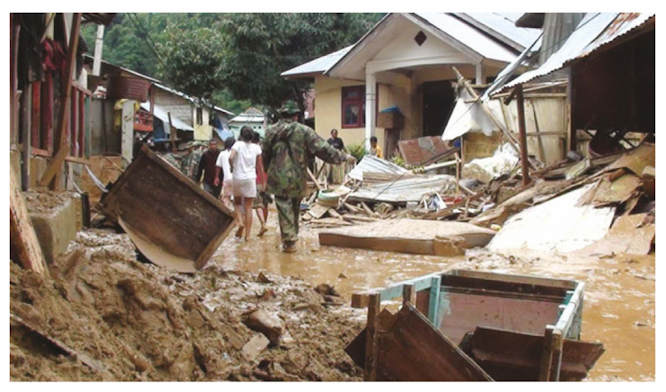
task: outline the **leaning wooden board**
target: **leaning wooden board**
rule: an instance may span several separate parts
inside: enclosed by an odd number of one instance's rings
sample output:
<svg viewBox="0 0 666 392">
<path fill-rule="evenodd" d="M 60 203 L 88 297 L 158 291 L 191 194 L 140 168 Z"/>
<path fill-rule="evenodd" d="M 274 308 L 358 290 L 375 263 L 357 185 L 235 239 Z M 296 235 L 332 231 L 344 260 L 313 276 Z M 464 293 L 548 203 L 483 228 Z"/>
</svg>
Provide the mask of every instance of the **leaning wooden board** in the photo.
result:
<svg viewBox="0 0 666 392">
<path fill-rule="evenodd" d="M 494 231 L 463 222 L 448 222 L 406 219 L 395 219 L 382 221 L 361 225 L 323 231 L 319 233 L 319 240 L 321 245 L 345 247 L 419 254 L 440 255 L 444 256 L 462 254 L 465 249 L 480 246 L 485 246 L 495 235 Z"/>
<path fill-rule="evenodd" d="M 106 216 L 119 223 L 131 228 L 132 233 L 153 244 L 165 252 L 178 258 L 191 261 L 191 268 L 171 267 L 184 272 L 190 272 L 203 268 L 212 255 L 233 228 L 234 224 L 233 212 L 168 163 L 144 146 L 141 153 L 131 164 L 112 186 L 108 194 L 103 196 L 98 207 Z M 169 267 L 167 258 L 153 257 L 152 262 Z"/>
</svg>

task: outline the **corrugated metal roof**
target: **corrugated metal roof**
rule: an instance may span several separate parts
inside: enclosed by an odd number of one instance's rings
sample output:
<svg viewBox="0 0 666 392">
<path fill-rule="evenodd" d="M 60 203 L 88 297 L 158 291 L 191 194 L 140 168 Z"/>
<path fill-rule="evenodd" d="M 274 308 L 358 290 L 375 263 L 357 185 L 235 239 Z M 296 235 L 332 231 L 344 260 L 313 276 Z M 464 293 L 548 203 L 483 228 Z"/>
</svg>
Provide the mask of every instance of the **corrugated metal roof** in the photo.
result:
<svg viewBox="0 0 666 392">
<path fill-rule="evenodd" d="M 538 68 L 525 73 L 496 91 L 498 93 L 504 90 L 524 83 L 562 68 L 574 60 L 586 56 L 596 50 L 648 21 L 655 13 L 647 14 L 592 13 L 586 15 L 576 29 L 569 37 L 563 46 L 544 63 Z"/>
<path fill-rule="evenodd" d="M 435 192 L 440 192 L 444 188 L 450 187 L 455 188 L 455 177 L 448 175 L 419 175 L 421 176 L 399 179 L 395 181 L 365 185 L 349 195 L 349 199 L 356 200 L 378 202 L 400 203 L 413 202 L 419 202 L 424 195 Z"/>
<path fill-rule="evenodd" d="M 441 159 L 454 153 L 457 149 L 448 147 L 441 137 L 433 136 L 429 136 L 408 140 L 402 140 L 398 142 L 400 152 L 404 159 L 406 164 L 412 166 L 429 164 L 434 159 Z"/>
<path fill-rule="evenodd" d="M 179 91 L 161 84 L 159 83 L 154 83 L 155 86 L 163 90 L 173 94 L 176 95 L 180 96 L 186 99 L 195 104 L 197 103 L 197 99 L 196 98 Z M 217 106 L 213 108 L 218 111 L 221 111 L 225 113 L 230 115 L 234 115 L 234 113 Z"/>
<path fill-rule="evenodd" d="M 265 116 L 261 111 L 253 107 L 252 107 L 235 117 L 228 121 L 231 123 L 245 123 L 252 122 L 263 123 Z"/>
<path fill-rule="evenodd" d="M 413 13 L 419 18 L 468 47 L 473 51 L 486 58 L 510 63 L 517 56 L 514 52 L 487 35 L 478 28 L 470 25 L 449 14 L 441 13 Z M 530 29 L 520 28 L 511 25 L 512 18 L 517 18 L 521 14 L 486 14 L 485 18 L 482 14 L 475 14 L 475 19 L 492 29 L 500 35 L 511 34 L 506 36 L 506 39 L 517 42 L 524 46 L 531 44 L 536 33 Z M 285 77 L 321 73 L 325 73 L 334 66 L 356 46 L 370 36 L 370 32 L 377 28 L 388 17 L 386 17 L 355 44 L 338 51 L 316 59 L 284 72 L 280 75 Z M 506 41 L 501 36 L 499 40 Z"/>
<path fill-rule="evenodd" d="M 367 172 L 386 173 L 401 174 L 409 172 L 405 169 L 384 159 L 369 155 L 365 155 L 356 167 L 347 174 L 350 178 L 361 181 L 363 181 L 363 173 Z"/>
<path fill-rule="evenodd" d="M 169 120 L 167 111 L 159 105 L 155 105 L 153 115 L 161 120 L 166 124 L 168 124 Z M 181 130 L 190 131 L 194 131 L 194 128 L 178 118 L 172 115 L 171 117 L 173 122 L 172 125 L 176 128 Z M 145 102 L 140 104 L 143 109 L 150 112 L 150 102 Z M 164 130 L 167 131 L 167 129 Z"/>
<path fill-rule="evenodd" d="M 523 28 L 515 26 L 516 16 L 523 15 L 521 14 L 476 13 L 456 13 L 455 15 L 468 22 L 476 25 L 479 27 L 489 29 L 488 33 L 503 41 L 508 40 L 518 45 L 511 45 L 517 50 L 522 51 L 533 43 L 540 34 L 540 30 L 536 29 Z M 533 50 L 539 49 L 536 46 Z"/>
<path fill-rule="evenodd" d="M 349 51 L 355 45 L 352 45 L 337 51 L 315 59 L 311 61 L 286 71 L 281 74 L 281 76 L 285 77 L 308 74 L 319 73 L 324 73 Z"/>
<path fill-rule="evenodd" d="M 485 58 L 509 63 L 516 58 L 516 54 L 478 29 L 448 14 L 442 13 L 415 13 L 415 15 L 461 43 Z"/>
</svg>

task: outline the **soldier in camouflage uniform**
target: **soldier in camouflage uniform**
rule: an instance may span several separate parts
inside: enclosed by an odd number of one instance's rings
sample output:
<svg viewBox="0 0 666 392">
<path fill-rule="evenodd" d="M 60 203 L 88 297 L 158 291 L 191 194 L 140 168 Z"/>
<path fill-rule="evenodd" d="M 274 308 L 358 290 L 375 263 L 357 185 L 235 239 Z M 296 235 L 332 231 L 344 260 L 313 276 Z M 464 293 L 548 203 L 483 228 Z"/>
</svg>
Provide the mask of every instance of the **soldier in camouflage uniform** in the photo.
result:
<svg viewBox="0 0 666 392">
<path fill-rule="evenodd" d="M 196 176 L 199 163 L 204 152 L 201 142 L 189 142 L 187 147 L 193 150 L 182 160 L 181 167 L 181 172 L 194 181 L 196 181 Z"/>
<path fill-rule="evenodd" d="M 331 164 L 339 164 L 346 161 L 352 163 L 357 160 L 352 156 L 334 148 L 325 140 L 316 134 L 314 130 L 296 121 L 300 110 L 294 101 L 286 101 L 279 110 L 282 119 L 267 130 L 262 146 L 264 164 L 267 169 L 267 192 L 274 195 L 278 213 L 283 245 L 283 251 L 291 253 L 295 251 L 295 245 L 298 237 L 300 210 L 300 203 L 306 192 L 307 168 L 315 156 Z"/>
</svg>

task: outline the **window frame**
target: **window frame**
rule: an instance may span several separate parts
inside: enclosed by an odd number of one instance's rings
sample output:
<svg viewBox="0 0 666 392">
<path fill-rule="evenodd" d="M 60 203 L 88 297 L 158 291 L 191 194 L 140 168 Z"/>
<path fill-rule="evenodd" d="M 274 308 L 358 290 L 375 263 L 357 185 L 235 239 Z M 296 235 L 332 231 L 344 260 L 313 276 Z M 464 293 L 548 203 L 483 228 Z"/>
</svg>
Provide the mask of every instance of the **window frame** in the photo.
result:
<svg viewBox="0 0 666 392">
<path fill-rule="evenodd" d="M 343 86 L 341 89 L 341 121 L 340 128 L 342 129 L 365 128 L 365 108 L 366 102 L 365 85 L 356 85 L 354 86 Z M 353 124 L 345 124 L 345 107 L 350 105 L 359 105 L 360 110 L 357 122 Z M 345 99 L 345 90 L 359 90 L 359 98 L 351 99 Z M 376 116 L 378 112 L 379 83 L 376 86 Z"/>
</svg>

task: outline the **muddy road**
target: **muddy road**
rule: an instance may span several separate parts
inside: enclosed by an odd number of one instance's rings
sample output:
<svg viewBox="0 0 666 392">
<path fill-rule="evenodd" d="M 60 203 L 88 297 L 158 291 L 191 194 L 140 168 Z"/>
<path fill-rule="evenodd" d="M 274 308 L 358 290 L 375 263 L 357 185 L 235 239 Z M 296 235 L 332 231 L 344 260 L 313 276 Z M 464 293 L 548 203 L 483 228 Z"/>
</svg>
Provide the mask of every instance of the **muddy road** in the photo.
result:
<svg viewBox="0 0 666 392">
<path fill-rule="evenodd" d="M 257 238 L 258 226 L 255 221 L 252 242 L 246 243 L 230 236 L 217 251 L 212 262 L 226 270 L 248 270 L 254 272 L 266 271 L 276 275 L 300 277 L 313 285 L 324 283 L 332 284 L 348 301 L 353 292 L 385 285 L 426 274 L 453 268 L 531 275 L 580 280 L 586 282 L 582 339 L 590 341 L 603 341 L 607 350 L 586 379 L 593 381 L 633 380 L 644 381 L 655 380 L 655 255 L 641 256 L 622 255 L 611 258 L 593 258 L 573 255 L 537 254 L 524 253 L 509 255 L 500 255 L 481 250 L 470 250 L 466 256 L 448 258 L 319 246 L 317 235 L 319 230 L 302 226 L 298 254 L 285 254 L 278 252 L 279 236 L 276 213 L 273 209 L 269 218 L 270 231 L 262 238 Z"/>
</svg>

